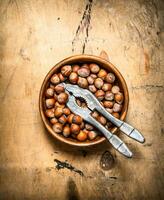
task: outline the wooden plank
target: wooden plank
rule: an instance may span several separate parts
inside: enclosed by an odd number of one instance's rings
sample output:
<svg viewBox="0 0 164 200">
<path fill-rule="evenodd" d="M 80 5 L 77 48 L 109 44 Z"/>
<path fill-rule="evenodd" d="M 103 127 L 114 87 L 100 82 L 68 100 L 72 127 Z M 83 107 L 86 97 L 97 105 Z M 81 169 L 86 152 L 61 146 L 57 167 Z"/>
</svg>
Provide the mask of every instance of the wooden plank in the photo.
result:
<svg viewBox="0 0 164 200">
<path fill-rule="evenodd" d="M 163 40 L 163 0 L 149 1 L 141 1 L 137 0 L 129 1 L 114 1 L 110 0 L 94 1 L 58 0 L 54 1 L 32 0 L 1 0 L 0 5 L 0 95 L 1 102 L 0 107 L 1 118 L 0 127 L 0 199 L 48 199 L 84 199 L 88 200 L 123 199 L 164 199 L 164 180 L 163 171 L 164 161 L 163 136 L 164 132 L 163 103 L 164 60 L 162 54 L 164 49 Z M 45 129 L 41 121 L 38 110 L 38 96 L 41 84 L 46 74 L 54 64 L 68 56 L 82 53 L 98 55 L 102 49 L 108 53 L 111 62 L 116 65 L 127 81 L 130 95 L 130 102 L 127 121 L 138 128 L 145 135 L 146 143 L 141 145 L 125 137 L 120 135 L 134 153 L 134 159 L 126 159 L 114 151 L 108 143 L 87 149 L 78 149 L 62 144 L 50 136 Z M 67 162 L 84 173 L 84 176 L 67 169 L 56 170 L 54 159 Z M 108 170 L 101 169 L 100 163 L 105 151 L 110 152 L 103 163 L 110 166 Z"/>
</svg>

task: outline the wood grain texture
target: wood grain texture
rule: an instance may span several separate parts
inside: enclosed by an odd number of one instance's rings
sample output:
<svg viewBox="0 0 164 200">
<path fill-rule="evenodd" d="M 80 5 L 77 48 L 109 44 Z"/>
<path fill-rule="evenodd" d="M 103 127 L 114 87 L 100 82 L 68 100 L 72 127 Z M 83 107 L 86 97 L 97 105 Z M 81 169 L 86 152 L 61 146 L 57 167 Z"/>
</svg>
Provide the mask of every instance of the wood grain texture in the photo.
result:
<svg viewBox="0 0 164 200">
<path fill-rule="evenodd" d="M 163 90 L 164 84 L 164 60 L 163 56 L 164 48 L 164 32 L 163 16 L 164 4 L 162 0 L 133 0 L 129 1 L 119 0 L 92 0 L 80 1 L 72 0 L 0 0 L 0 98 L 1 102 L 0 107 L 0 199 L 10 200 L 35 199 L 59 200 L 76 199 L 95 200 L 118 199 L 133 200 L 146 199 L 151 200 L 164 199 L 164 150 L 163 146 L 164 140 L 164 106 Z M 128 84 L 130 99 L 127 121 L 139 129 L 146 138 L 146 143 L 141 145 L 120 134 L 134 153 L 134 159 L 126 159 L 114 151 L 107 143 L 88 149 L 78 149 L 62 144 L 50 136 L 45 129 L 40 118 L 38 108 L 38 97 L 41 84 L 46 74 L 54 64 L 68 56 L 82 53 L 98 55 L 104 49 L 109 55 L 109 60 L 120 70 Z M 65 168 L 58 170 L 55 166 L 54 159 L 64 162 L 65 160 L 77 169 L 83 172 L 84 176 Z M 106 162 L 102 168 L 102 161 Z"/>
</svg>

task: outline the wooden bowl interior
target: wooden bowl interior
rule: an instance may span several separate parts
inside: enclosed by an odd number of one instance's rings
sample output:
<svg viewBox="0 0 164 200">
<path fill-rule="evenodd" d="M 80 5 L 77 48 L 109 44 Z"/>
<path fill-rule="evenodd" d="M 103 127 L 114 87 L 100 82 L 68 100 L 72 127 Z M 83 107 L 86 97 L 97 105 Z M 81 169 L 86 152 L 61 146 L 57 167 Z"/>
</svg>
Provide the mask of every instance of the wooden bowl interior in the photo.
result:
<svg viewBox="0 0 164 200">
<path fill-rule="evenodd" d="M 74 139 L 70 138 L 65 138 L 63 135 L 55 133 L 52 129 L 49 121 L 45 115 L 46 106 L 45 105 L 45 95 L 44 97 L 45 92 L 49 85 L 49 82 L 51 77 L 54 73 L 58 73 L 60 69 L 63 65 L 70 64 L 76 64 L 91 63 L 95 63 L 99 65 L 100 65 L 100 67 L 105 69 L 109 72 L 113 72 L 115 75 L 119 86 L 124 95 L 124 99 L 122 111 L 120 115 L 120 119 L 123 120 L 125 119 L 127 113 L 129 98 L 127 86 L 125 81 L 123 77 L 120 72 L 116 69 L 114 65 L 107 61 L 99 57 L 90 55 L 79 55 L 75 56 L 72 56 L 68 58 L 65 59 L 54 66 L 48 73 L 45 78 L 41 87 L 39 99 L 39 108 L 41 116 L 41 117 L 48 131 L 55 137 L 61 141 L 71 145 L 83 147 L 84 146 L 89 146 L 97 144 L 102 142 L 105 141 L 105 137 L 102 136 L 98 136 L 95 140 L 91 141 L 80 142 Z M 111 131 L 112 133 L 116 132 L 118 128 L 117 127 L 113 127 Z"/>
</svg>

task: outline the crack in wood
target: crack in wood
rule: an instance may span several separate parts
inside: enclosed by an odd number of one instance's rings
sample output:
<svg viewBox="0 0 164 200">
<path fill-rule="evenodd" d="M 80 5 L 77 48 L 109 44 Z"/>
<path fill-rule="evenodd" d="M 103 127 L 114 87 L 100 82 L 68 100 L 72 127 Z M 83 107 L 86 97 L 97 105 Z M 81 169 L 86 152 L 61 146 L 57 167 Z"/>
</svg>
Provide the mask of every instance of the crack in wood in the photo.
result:
<svg viewBox="0 0 164 200">
<path fill-rule="evenodd" d="M 67 168 L 68 169 L 71 171 L 73 171 L 77 173 L 82 176 L 84 176 L 84 173 L 80 170 L 74 167 L 66 161 L 63 162 L 57 159 L 54 159 L 54 162 L 56 162 L 56 169 L 60 170 L 61 169 Z"/>
<path fill-rule="evenodd" d="M 76 31 L 75 36 L 72 42 L 72 51 L 73 53 L 75 49 L 75 45 L 78 40 L 80 35 L 84 36 L 84 40 L 82 46 L 82 54 L 86 53 L 85 52 L 86 45 L 88 41 L 89 33 L 89 29 L 90 25 L 91 17 L 92 6 L 93 0 L 89 0 L 87 4 L 86 5 L 85 9 L 83 13 L 83 15 L 79 24 Z"/>
</svg>

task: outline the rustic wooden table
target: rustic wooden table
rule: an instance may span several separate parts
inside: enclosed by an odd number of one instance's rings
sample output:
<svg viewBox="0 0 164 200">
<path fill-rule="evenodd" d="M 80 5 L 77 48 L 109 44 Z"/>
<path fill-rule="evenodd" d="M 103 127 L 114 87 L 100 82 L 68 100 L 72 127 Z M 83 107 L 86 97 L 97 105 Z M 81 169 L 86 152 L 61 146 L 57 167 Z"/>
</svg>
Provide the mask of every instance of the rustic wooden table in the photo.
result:
<svg viewBox="0 0 164 200">
<path fill-rule="evenodd" d="M 119 200 L 164 199 L 164 150 L 163 146 L 164 128 L 164 109 L 163 83 L 164 77 L 164 60 L 163 56 L 164 46 L 164 25 L 163 16 L 164 4 L 162 0 L 133 0 L 129 1 L 119 0 L 85 0 L 46 0 L 0 0 L 0 98 L 1 102 L 0 107 L 0 200 L 20 200 L 25 199 L 34 200 L 78 200 L 82 199 L 89 200 L 105 200 L 114 199 Z M 38 108 L 38 97 L 41 84 L 46 74 L 54 64 L 68 56 L 81 53 L 98 55 L 103 48 L 108 54 L 111 62 L 116 65 L 125 78 L 129 88 L 130 102 L 127 121 L 139 129 L 146 138 L 145 144 L 141 145 L 120 134 L 121 138 L 126 142 L 135 155 L 132 159 L 127 159 L 114 151 L 107 143 L 87 149 L 78 149 L 62 144 L 50 136 L 45 129 L 40 118 Z M 54 159 L 68 163 L 80 171 L 75 171 L 65 168 L 58 170 Z"/>
</svg>

